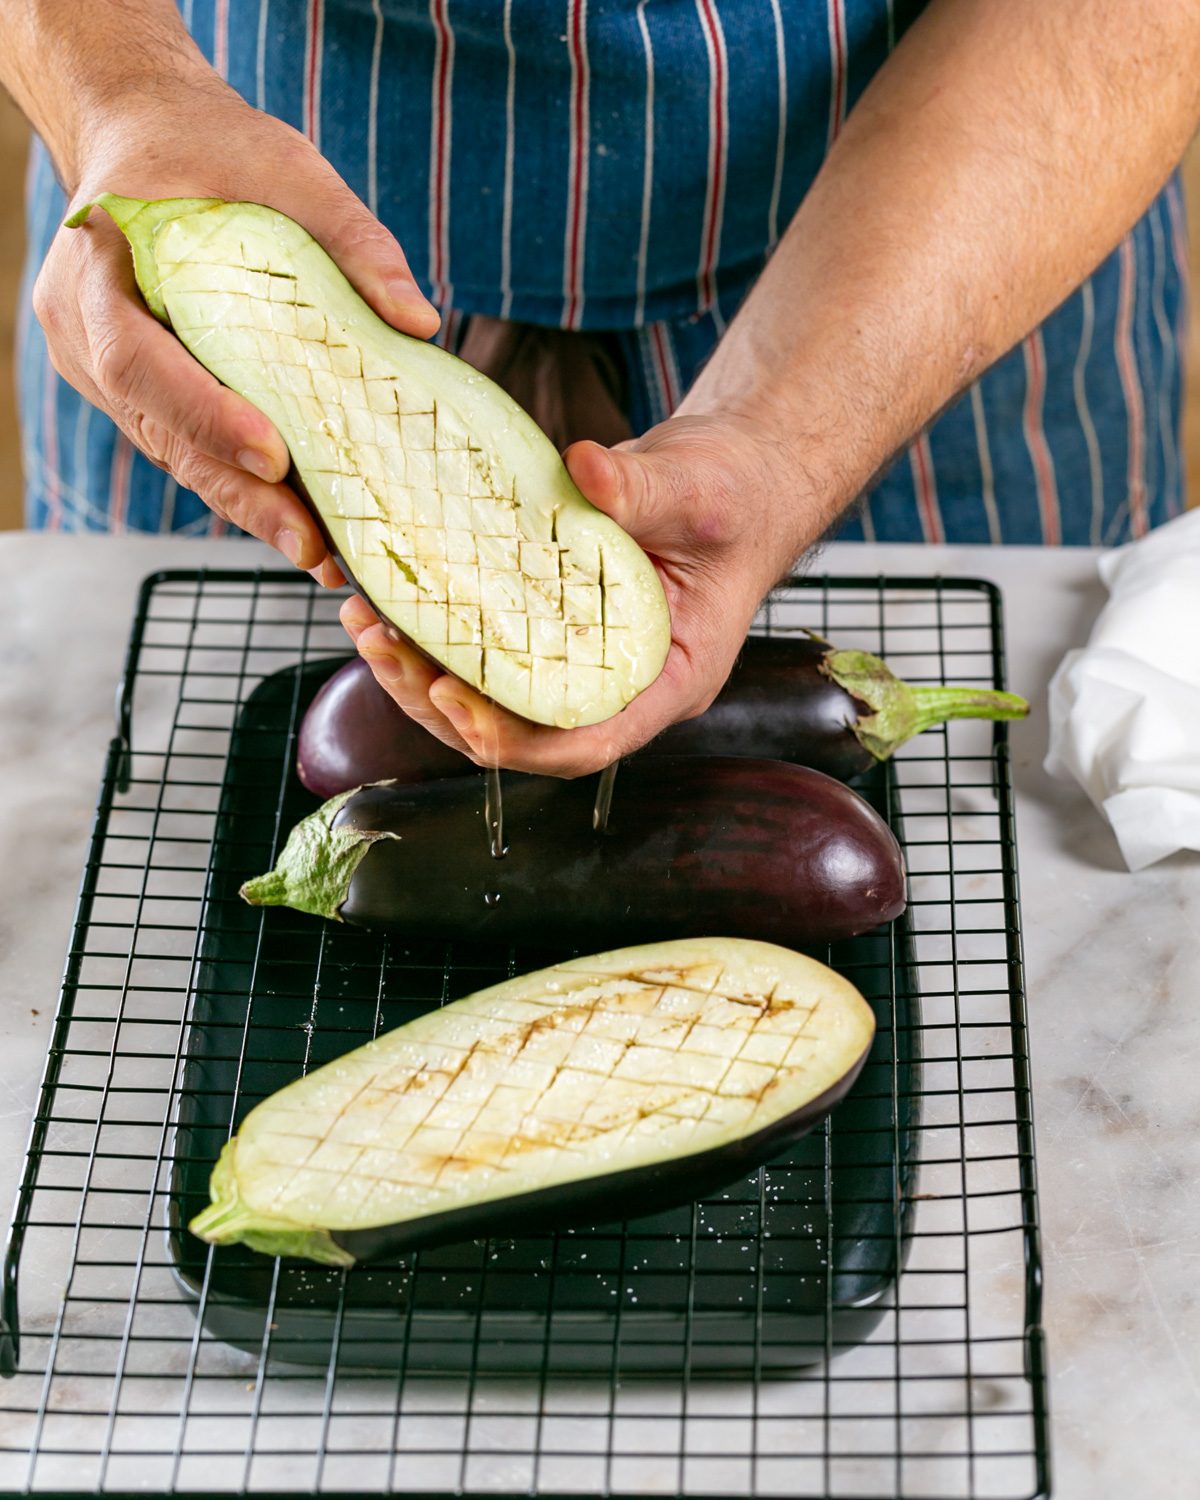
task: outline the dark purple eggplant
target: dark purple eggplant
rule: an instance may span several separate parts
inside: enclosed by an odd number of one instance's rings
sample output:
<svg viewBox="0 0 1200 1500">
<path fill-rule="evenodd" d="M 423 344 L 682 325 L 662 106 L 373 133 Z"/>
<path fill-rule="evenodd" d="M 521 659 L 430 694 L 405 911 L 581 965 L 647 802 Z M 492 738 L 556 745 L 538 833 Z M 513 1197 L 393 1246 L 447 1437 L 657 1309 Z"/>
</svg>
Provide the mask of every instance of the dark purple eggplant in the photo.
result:
<svg viewBox="0 0 1200 1500">
<path fill-rule="evenodd" d="M 739 1177 L 813 1128 L 847 1092 L 866 1059 L 876 1025 L 871 1008 L 849 982 L 813 959 L 770 945 L 724 937 L 659 943 L 571 960 L 503 983 L 432 1011 L 290 1083 L 255 1107 L 223 1149 L 210 1181 L 211 1204 L 189 1225 L 203 1239 L 340 1265 L 454 1240 L 630 1217 L 687 1202 Z"/>
<path fill-rule="evenodd" d="M 848 781 L 891 755 L 902 743 L 937 723 L 953 718 L 1015 719 L 1028 713 L 1028 702 L 1014 694 L 968 687 L 912 686 L 897 679 L 880 659 L 865 652 L 837 649 L 814 637 L 750 637 L 722 692 L 703 715 L 667 728 L 641 755 L 732 755 L 784 760 Z M 353 657 L 321 689 L 301 722 L 296 769 L 305 787 L 324 798 L 362 784 L 390 778 L 406 782 L 474 773 L 479 768 L 413 722 L 378 685 L 365 662 Z"/>
<path fill-rule="evenodd" d="M 378 684 L 365 661 L 355 655 L 323 683 L 302 720 L 297 743 L 296 771 L 303 786 L 324 799 L 354 787 L 391 778 L 410 783 L 477 772 L 478 768 L 460 752 L 444 744 L 409 717 Z"/>
<path fill-rule="evenodd" d="M 811 769 L 749 758 L 641 757 L 627 765 L 606 834 L 597 835 L 591 827 L 591 784 L 517 774 L 501 778 L 510 851 L 502 860 L 490 856 L 479 783 L 456 777 L 413 785 L 375 784 L 332 799 L 294 829 L 274 870 L 246 883 L 241 893 L 251 904 L 287 906 L 373 928 L 397 929 L 413 937 L 572 942 L 582 948 L 723 933 L 797 946 L 848 938 L 895 918 L 905 907 L 904 864 L 898 844 L 884 821 L 850 788 Z"/>
</svg>

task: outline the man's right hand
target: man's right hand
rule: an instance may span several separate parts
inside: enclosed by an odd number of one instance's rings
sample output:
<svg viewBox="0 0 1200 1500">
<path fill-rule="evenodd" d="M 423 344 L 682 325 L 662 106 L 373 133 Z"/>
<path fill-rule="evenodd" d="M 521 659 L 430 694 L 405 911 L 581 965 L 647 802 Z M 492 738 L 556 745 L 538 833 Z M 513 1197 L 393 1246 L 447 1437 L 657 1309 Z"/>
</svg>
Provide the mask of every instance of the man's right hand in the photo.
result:
<svg viewBox="0 0 1200 1500">
<path fill-rule="evenodd" d="M 290 463 L 284 441 L 264 414 L 216 381 L 149 312 L 137 292 L 128 245 L 108 216 L 96 212 L 80 230 L 59 229 L 37 278 L 32 299 L 56 370 L 112 420 L 149 458 L 199 495 L 217 514 L 274 546 L 325 584 L 342 582 L 314 520 L 284 479 Z M 392 326 L 421 338 L 433 334 L 440 319 L 414 283 L 401 248 L 305 137 L 285 124 L 252 108 L 213 73 L 196 67 L 161 93 L 154 106 L 111 112 L 97 136 L 80 150 L 72 210 L 104 190 L 134 198 L 209 197 L 260 202 L 291 216 L 321 243 L 368 303 Z"/>
</svg>

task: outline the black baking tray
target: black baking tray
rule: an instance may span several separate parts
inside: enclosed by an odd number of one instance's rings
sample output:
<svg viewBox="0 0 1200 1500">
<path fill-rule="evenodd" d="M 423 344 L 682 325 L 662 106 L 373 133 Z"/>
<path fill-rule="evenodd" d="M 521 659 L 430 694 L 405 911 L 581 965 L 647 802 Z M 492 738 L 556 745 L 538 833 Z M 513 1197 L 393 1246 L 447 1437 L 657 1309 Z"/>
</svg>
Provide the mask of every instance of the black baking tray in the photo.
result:
<svg viewBox="0 0 1200 1500">
<path fill-rule="evenodd" d="M 221 795 L 199 963 L 182 1063 L 168 1193 L 168 1248 L 177 1283 L 195 1306 L 206 1335 L 278 1361 L 432 1373 L 777 1368 L 809 1364 L 865 1339 L 885 1314 L 909 1244 L 917 1171 L 920 1015 L 909 931 L 904 920 L 848 943 L 810 951 L 854 980 L 876 1012 L 878 1034 L 859 1081 L 829 1122 L 767 1165 L 699 1203 L 631 1221 L 511 1240 L 469 1241 L 343 1272 L 262 1256 L 239 1246 L 213 1250 L 186 1232 L 186 1221 L 208 1202 L 208 1175 L 223 1143 L 252 1106 L 300 1074 L 429 1009 L 510 976 L 561 960 L 574 951 L 550 940 L 544 950 L 454 945 L 369 933 L 280 909 L 250 909 L 236 894 L 243 880 L 269 867 L 289 829 L 318 804 L 295 777 L 293 725 L 342 658 L 286 668 L 260 682 L 236 719 Z M 889 774 L 883 766 L 858 787 L 902 834 Z"/>
</svg>

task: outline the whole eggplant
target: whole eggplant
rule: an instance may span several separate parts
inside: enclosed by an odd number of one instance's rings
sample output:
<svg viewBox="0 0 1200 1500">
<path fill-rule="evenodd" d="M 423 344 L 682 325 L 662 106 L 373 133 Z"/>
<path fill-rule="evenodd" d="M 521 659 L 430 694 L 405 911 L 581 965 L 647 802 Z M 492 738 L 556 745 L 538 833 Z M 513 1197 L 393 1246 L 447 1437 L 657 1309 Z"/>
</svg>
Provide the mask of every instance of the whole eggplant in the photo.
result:
<svg viewBox="0 0 1200 1500">
<path fill-rule="evenodd" d="M 407 715 L 378 683 L 362 657 L 352 657 L 322 684 L 302 720 L 297 741 L 296 771 L 302 784 L 319 797 L 327 798 L 354 787 L 391 778 L 407 783 L 474 773 L 480 769 L 460 752 L 444 744 Z"/>
<path fill-rule="evenodd" d="M 412 785 L 370 785 L 331 799 L 294 829 L 274 870 L 247 882 L 241 893 L 250 904 L 286 906 L 357 924 L 433 939 L 490 939 L 526 943 L 569 941 L 583 948 L 727 933 L 795 947 L 851 937 L 897 917 L 906 903 L 902 852 L 884 820 L 850 788 L 811 769 L 751 758 L 643 757 L 628 764 L 606 834 L 591 829 L 592 786 L 584 782 L 518 775 L 502 778 L 509 851 L 501 860 L 490 856 L 479 783 L 458 777 Z"/>
<path fill-rule="evenodd" d="M 672 726 L 639 753 L 643 756 L 689 754 L 747 756 L 776 759 L 810 767 L 847 781 L 887 758 L 906 740 L 937 722 L 958 717 L 1019 718 L 1028 712 L 1028 703 L 1014 694 L 968 687 L 911 686 L 896 678 L 879 658 L 864 652 L 837 649 L 819 638 L 750 636 L 723 690 L 704 715 Z M 475 773 L 478 769 L 468 758 L 444 745 L 407 716 L 375 680 L 366 663 L 355 656 L 323 685 L 303 719 L 298 740 L 297 772 L 305 787 L 324 798 L 362 784 L 392 778 L 405 782 Z"/>
</svg>

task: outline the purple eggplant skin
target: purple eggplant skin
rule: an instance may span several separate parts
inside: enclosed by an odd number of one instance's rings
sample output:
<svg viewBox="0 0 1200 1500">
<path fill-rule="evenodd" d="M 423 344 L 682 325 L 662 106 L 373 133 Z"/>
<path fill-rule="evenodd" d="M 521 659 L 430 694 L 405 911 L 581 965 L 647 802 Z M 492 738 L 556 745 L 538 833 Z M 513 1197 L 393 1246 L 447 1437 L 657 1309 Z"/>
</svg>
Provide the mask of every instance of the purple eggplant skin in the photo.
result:
<svg viewBox="0 0 1200 1500">
<path fill-rule="evenodd" d="M 641 755 L 732 755 L 781 760 L 812 767 L 843 781 L 868 771 L 876 759 L 856 737 L 851 726 L 871 710 L 820 670 L 829 646 L 814 639 L 750 637 L 721 694 L 702 716 L 668 727 Z M 378 684 L 364 660 L 351 658 L 321 687 L 303 719 L 298 739 L 297 774 L 305 787 L 324 799 L 356 786 L 387 779 L 409 782 L 476 773 L 480 768 L 460 752 L 446 746 L 409 717 Z"/>
<path fill-rule="evenodd" d="M 467 1239 L 527 1234 L 655 1214 L 707 1196 L 735 1181 L 812 1130 L 841 1102 L 856 1080 L 870 1052 L 869 1046 L 832 1087 L 788 1116 L 752 1134 L 690 1156 L 670 1157 L 618 1173 L 600 1174 L 506 1199 L 468 1205 L 419 1221 L 354 1230 L 332 1230 L 332 1239 L 360 1261 L 391 1257 Z"/>
<path fill-rule="evenodd" d="M 869 770 L 878 760 L 856 735 L 854 726 L 872 714 L 870 706 L 847 691 L 824 670 L 831 650 L 828 642 L 815 637 L 775 637 L 749 636 L 724 688 L 704 714 L 672 725 L 649 747 L 652 753 L 750 756 L 785 761 L 817 770 L 845 782 Z"/>
<path fill-rule="evenodd" d="M 766 758 L 807 766 L 847 782 L 888 757 L 909 738 L 936 723 L 957 717 L 1018 718 L 1028 713 L 1028 703 L 1012 694 L 974 687 L 912 686 L 894 678 L 882 661 L 864 652 L 839 650 L 817 637 L 749 637 L 721 693 L 701 716 L 673 725 L 639 753 L 639 757 L 688 754 Z M 443 745 L 410 719 L 376 682 L 365 662 L 354 657 L 321 688 L 304 718 L 299 735 L 297 770 L 303 784 L 323 799 L 360 785 L 390 778 L 405 782 L 475 773 L 478 769 L 470 759 Z"/>
<path fill-rule="evenodd" d="M 478 769 L 465 755 L 440 741 L 408 716 L 377 682 L 362 657 L 352 657 L 322 684 L 303 718 L 297 740 L 296 772 L 303 786 L 323 799 L 362 784 L 394 778 L 407 783 L 472 773 Z"/>
<path fill-rule="evenodd" d="M 253 904 L 282 904 L 370 928 L 396 930 L 424 938 L 543 943 L 550 936 L 586 949 L 727 932 L 796 947 L 849 938 L 895 918 L 905 906 L 905 873 L 901 850 L 886 823 L 855 791 L 821 773 L 780 762 L 733 757 L 640 757 L 626 765 L 608 829 L 599 836 L 592 828 L 592 784 L 511 773 L 502 779 L 508 854 L 498 860 L 490 854 L 480 783 L 462 778 L 367 786 L 326 805 L 295 829 L 274 871 L 246 883 L 242 895 Z"/>
</svg>

